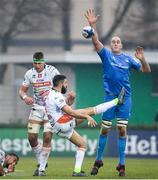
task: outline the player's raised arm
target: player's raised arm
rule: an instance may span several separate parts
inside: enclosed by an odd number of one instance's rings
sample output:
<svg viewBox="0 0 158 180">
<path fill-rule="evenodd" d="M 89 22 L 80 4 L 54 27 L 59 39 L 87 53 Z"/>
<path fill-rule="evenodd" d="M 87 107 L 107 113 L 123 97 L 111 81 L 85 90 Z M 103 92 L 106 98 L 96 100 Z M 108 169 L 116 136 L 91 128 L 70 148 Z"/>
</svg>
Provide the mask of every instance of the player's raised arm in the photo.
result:
<svg viewBox="0 0 158 180">
<path fill-rule="evenodd" d="M 94 35 L 92 37 L 92 41 L 95 48 L 98 53 L 103 47 L 103 45 L 99 40 L 98 35 L 96 29 L 96 23 L 99 16 L 100 15 L 95 15 L 95 14 L 94 10 L 90 9 L 86 11 L 85 16 L 88 21 L 89 25 L 95 30 Z"/>
<path fill-rule="evenodd" d="M 142 65 L 141 71 L 144 73 L 152 72 L 151 71 L 150 66 L 149 65 L 145 58 L 144 53 L 144 49 L 142 47 L 138 46 L 135 50 L 135 57 L 140 60 L 140 61 Z"/>
</svg>

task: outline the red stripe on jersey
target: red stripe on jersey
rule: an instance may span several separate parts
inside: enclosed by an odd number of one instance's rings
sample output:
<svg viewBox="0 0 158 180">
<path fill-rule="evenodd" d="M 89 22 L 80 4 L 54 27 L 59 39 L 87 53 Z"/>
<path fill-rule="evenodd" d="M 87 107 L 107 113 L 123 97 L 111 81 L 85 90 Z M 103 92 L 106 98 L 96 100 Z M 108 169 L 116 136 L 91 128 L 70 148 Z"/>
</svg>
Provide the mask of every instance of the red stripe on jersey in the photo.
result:
<svg viewBox="0 0 158 180">
<path fill-rule="evenodd" d="M 64 123 L 66 123 L 73 119 L 73 117 L 69 115 L 65 114 L 61 117 L 60 117 L 58 121 L 57 122 L 61 124 Z"/>
</svg>

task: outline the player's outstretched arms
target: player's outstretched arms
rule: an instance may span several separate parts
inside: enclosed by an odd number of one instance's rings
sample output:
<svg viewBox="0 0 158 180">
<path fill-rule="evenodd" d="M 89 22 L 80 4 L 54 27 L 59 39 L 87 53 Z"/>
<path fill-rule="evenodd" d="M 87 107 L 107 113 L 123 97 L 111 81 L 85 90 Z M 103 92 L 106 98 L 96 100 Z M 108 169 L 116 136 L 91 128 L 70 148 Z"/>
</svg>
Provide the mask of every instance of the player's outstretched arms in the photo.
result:
<svg viewBox="0 0 158 180">
<path fill-rule="evenodd" d="M 99 41 L 98 34 L 96 30 L 96 23 L 99 16 L 100 15 L 95 15 L 95 14 L 94 10 L 90 9 L 86 11 L 85 16 L 88 21 L 89 24 L 94 30 L 95 31 L 93 36 L 92 37 L 92 41 L 95 48 L 98 53 L 103 47 L 103 44 Z"/>
<path fill-rule="evenodd" d="M 138 46 L 137 46 L 135 50 L 135 57 L 140 60 L 140 61 L 142 65 L 141 71 L 144 73 L 148 73 L 151 72 L 150 66 L 149 65 L 145 58 L 144 53 L 144 49 L 142 47 Z"/>
</svg>

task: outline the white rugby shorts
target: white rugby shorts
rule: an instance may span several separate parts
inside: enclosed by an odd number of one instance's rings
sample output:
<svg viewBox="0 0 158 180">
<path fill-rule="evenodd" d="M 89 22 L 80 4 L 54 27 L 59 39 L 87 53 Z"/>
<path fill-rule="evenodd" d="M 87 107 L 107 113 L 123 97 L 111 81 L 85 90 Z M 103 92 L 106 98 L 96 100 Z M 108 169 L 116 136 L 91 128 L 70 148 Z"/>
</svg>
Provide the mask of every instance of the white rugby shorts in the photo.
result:
<svg viewBox="0 0 158 180">
<path fill-rule="evenodd" d="M 44 121 L 48 121 L 48 119 L 46 111 L 44 106 L 34 105 L 32 108 L 29 116 L 29 120 L 33 120 L 41 122 Z"/>
<path fill-rule="evenodd" d="M 52 132 L 55 133 L 61 137 L 63 137 L 69 139 L 71 138 L 73 132 L 75 127 L 76 127 L 76 123 L 75 118 L 74 120 L 71 116 L 64 114 L 52 127 Z"/>
</svg>

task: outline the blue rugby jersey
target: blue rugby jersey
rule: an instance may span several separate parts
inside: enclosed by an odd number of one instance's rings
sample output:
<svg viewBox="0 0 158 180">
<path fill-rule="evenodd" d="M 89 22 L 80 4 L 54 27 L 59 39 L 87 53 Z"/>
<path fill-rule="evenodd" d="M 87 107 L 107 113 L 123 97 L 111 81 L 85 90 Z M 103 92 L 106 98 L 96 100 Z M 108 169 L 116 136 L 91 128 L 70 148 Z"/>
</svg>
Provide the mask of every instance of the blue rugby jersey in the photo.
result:
<svg viewBox="0 0 158 180">
<path fill-rule="evenodd" d="M 120 92 L 122 87 L 125 87 L 126 89 L 126 95 L 129 96 L 131 95 L 131 88 L 129 79 L 130 75 L 130 71 L 132 68 L 138 70 L 141 68 L 141 63 L 137 60 L 132 57 L 122 53 L 118 55 L 113 54 L 112 52 L 105 48 L 102 48 L 98 53 L 99 57 L 100 56 L 103 66 L 103 71 L 104 89 L 106 93 L 109 93 L 114 95 L 118 95 Z"/>
</svg>

